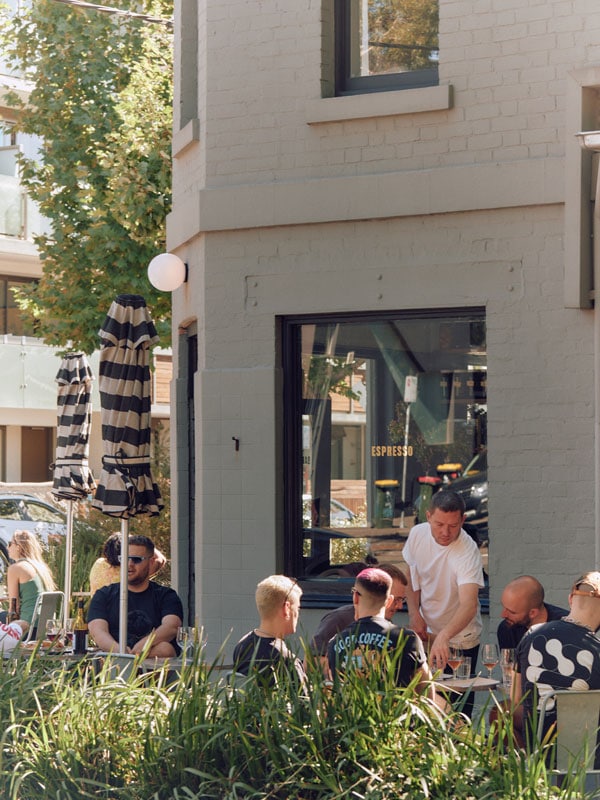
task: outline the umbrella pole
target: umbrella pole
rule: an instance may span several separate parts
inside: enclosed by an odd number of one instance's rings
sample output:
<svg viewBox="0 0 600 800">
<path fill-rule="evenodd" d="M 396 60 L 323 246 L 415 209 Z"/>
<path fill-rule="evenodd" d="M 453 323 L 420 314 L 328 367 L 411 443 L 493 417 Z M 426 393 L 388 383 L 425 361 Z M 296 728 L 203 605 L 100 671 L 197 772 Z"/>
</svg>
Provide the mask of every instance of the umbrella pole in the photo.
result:
<svg viewBox="0 0 600 800">
<path fill-rule="evenodd" d="M 127 519 L 121 519 L 121 554 L 120 577 L 119 641 L 119 653 L 124 655 L 127 651 L 127 628 L 128 606 L 128 539 L 129 523 Z"/>
<path fill-rule="evenodd" d="M 64 595 L 63 616 L 63 626 L 66 631 L 66 621 L 70 615 L 70 610 L 72 571 L 72 560 L 73 518 L 74 514 L 73 501 L 69 500 L 67 504 L 66 530 L 65 553 Z"/>
</svg>

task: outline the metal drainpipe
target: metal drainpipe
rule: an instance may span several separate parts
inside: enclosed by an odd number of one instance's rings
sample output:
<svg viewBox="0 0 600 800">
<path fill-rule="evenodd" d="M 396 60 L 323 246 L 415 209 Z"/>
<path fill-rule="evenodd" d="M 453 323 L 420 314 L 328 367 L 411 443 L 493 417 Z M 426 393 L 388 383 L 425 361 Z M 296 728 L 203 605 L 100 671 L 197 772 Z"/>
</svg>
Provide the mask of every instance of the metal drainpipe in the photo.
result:
<svg viewBox="0 0 600 800">
<path fill-rule="evenodd" d="M 593 216 L 593 288 L 591 294 L 594 306 L 594 437 L 595 517 L 594 521 L 595 533 L 595 570 L 600 569 L 600 169 L 597 169 Z M 596 154 L 600 152 L 600 131 L 587 131 L 576 134 L 582 148 Z M 592 155 L 592 159 L 600 157 Z"/>
<path fill-rule="evenodd" d="M 600 169 L 598 169 L 594 199 L 593 224 L 593 286 L 592 295 L 594 306 L 594 433 L 595 493 L 595 569 L 598 570 L 600 566 Z M 598 158 L 598 155 L 592 157 Z"/>
</svg>

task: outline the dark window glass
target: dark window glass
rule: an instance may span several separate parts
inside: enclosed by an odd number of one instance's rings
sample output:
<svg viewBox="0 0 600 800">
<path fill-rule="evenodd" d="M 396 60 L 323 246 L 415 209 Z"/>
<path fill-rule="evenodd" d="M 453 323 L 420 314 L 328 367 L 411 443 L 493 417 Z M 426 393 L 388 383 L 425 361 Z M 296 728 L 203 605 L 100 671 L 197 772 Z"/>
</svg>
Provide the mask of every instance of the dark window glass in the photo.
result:
<svg viewBox="0 0 600 800">
<path fill-rule="evenodd" d="M 438 0 L 337 0 L 335 8 L 336 94 L 350 94 L 434 85 L 438 84 Z"/>
<path fill-rule="evenodd" d="M 367 563 L 394 561 L 403 567 L 402 548 L 412 524 L 423 521 L 432 492 L 451 484 L 466 499 L 468 531 L 479 539 L 487 566 L 487 364 L 485 318 L 481 309 L 460 311 L 428 312 L 395 315 L 284 319 L 286 537 L 285 563 L 288 574 L 301 578 L 305 593 L 303 604 L 335 605 L 348 598 L 354 574 Z"/>
<path fill-rule="evenodd" d="M 31 282 L 31 281 L 10 278 L 0 278 L 0 334 L 10 334 L 18 336 L 35 336 L 35 327 L 29 320 L 24 318 L 16 302 L 14 294 L 14 290 L 22 287 Z"/>
</svg>

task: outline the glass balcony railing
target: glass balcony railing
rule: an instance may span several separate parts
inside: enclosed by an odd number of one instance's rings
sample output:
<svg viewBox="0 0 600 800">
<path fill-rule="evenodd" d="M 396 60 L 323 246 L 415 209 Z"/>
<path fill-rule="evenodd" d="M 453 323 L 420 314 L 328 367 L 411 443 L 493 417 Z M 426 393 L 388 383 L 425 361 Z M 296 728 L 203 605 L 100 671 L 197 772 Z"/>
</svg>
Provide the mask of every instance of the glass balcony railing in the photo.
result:
<svg viewBox="0 0 600 800">
<path fill-rule="evenodd" d="M 19 146 L 0 146 L 0 236 L 13 237 L 32 241 L 34 234 L 49 232 L 49 223 L 40 213 L 35 203 L 28 198 L 19 181 L 17 159 L 19 151 Z"/>
<path fill-rule="evenodd" d="M 0 370 L 4 378 L 0 383 L 0 408 L 16 408 L 55 409 L 57 401 L 56 375 L 60 365 L 59 351 L 32 337 L 19 337 L 11 335 L 0 335 Z M 94 353 L 89 359 L 93 374 L 98 375 L 98 354 Z M 100 408 L 97 381 L 94 381 L 92 394 L 95 407 Z"/>
<path fill-rule="evenodd" d="M 0 174 L 0 235 L 22 238 L 25 238 L 25 195 L 19 184 L 19 179 Z"/>
</svg>

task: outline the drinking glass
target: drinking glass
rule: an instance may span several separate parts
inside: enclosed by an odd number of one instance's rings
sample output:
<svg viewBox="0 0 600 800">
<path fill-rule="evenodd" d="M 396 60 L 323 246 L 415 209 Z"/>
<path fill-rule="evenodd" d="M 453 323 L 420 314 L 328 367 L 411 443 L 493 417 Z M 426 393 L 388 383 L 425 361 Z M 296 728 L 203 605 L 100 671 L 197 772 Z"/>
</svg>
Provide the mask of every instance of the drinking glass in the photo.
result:
<svg viewBox="0 0 600 800">
<path fill-rule="evenodd" d="M 488 671 L 488 677 L 491 678 L 494 667 L 499 663 L 499 654 L 497 644 L 484 644 L 482 650 L 482 662 Z"/>
<path fill-rule="evenodd" d="M 60 628 L 57 620 L 51 619 L 46 621 L 46 637 L 49 641 L 53 642 L 59 634 Z"/>
<path fill-rule="evenodd" d="M 67 647 L 72 648 L 73 640 L 73 632 L 74 618 L 68 618 L 65 622 L 65 641 Z"/>
<path fill-rule="evenodd" d="M 462 649 L 451 645 L 449 647 L 449 656 L 447 662 L 453 672 L 453 677 L 456 678 L 458 668 L 463 661 L 464 657 Z"/>
<path fill-rule="evenodd" d="M 459 665 L 456 672 L 456 676 L 461 680 L 469 680 L 471 677 L 471 657 L 463 656 L 463 661 Z"/>
<path fill-rule="evenodd" d="M 177 643 L 181 649 L 181 656 L 184 657 L 193 655 L 194 646 L 197 642 L 197 633 L 196 628 L 192 627 L 180 626 L 182 627 L 178 627 L 177 636 Z"/>
<path fill-rule="evenodd" d="M 513 667 L 515 660 L 515 650 L 512 648 L 503 648 L 500 652 L 500 662 L 503 678 L 503 685 L 506 687 L 511 687 Z"/>
</svg>

